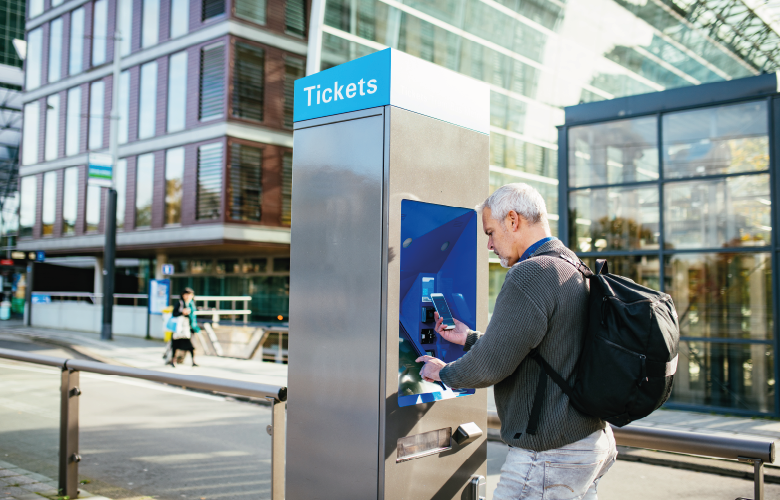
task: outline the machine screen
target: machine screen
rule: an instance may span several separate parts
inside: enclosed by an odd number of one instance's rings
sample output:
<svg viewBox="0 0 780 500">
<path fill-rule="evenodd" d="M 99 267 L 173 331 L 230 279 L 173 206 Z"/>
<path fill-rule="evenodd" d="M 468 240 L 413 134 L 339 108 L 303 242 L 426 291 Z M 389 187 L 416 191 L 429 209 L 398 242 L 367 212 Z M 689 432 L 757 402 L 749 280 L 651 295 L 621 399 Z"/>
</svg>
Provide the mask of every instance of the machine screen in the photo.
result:
<svg viewBox="0 0 780 500">
<path fill-rule="evenodd" d="M 476 255 L 477 219 L 475 210 L 402 200 L 400 268 L 399 357 L 398 403 L 401 407 L 473 394 L 473 389 L 452 389 L 440 383 L 425 382 L 418 373 L 424 364 L 415 362 L 418 357 L 425 354 L 436 357 L 448 363 L 457 360 L 465 353 L 463 346 L 450 343 L 434 332 L 434 310 L 438 310 L 448 324 L 454 324 L 452 316 L 476 330 Z"/>
</svg>

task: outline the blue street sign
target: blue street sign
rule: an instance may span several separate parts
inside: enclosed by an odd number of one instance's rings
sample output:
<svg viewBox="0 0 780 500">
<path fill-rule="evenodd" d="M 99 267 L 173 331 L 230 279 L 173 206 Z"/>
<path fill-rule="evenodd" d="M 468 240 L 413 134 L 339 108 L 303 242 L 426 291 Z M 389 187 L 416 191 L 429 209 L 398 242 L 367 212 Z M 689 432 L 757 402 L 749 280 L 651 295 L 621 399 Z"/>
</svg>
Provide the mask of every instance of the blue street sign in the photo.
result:
<svg viewBox="0 0 780 500">
<path fill-rule="evenodd" d="M 35 256 L 35 262 L 44 262 L 45 260 L 45 252 L 43 251 L 36 251 Z"/>
<path fill-rule="evenodd" d="M 162 274 L 165 275 L 173 275 L 174 273 L 174 266 L 171 264 L 163 264 L 161 267 Z"/>
<path fill-rule="evenodd" d="M 51 303 L 51 297 L 49 294 L 37 293 L 33 293 L 31 298 L 33 304 L 42 304 Z"/>
</svg>

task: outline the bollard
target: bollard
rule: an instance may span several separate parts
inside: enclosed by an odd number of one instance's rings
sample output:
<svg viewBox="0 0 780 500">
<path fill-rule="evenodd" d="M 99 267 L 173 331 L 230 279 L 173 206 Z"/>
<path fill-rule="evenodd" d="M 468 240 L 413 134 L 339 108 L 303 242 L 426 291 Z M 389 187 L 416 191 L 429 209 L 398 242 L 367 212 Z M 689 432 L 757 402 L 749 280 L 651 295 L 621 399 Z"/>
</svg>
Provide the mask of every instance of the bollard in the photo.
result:
<svg viewBox="0 0 780 500">
<path fill-rule="evenodd" d="M 271 500 L 284 500 L 285 496 L 285 463 L 286 413 L 285 409 L 286 403 L 275 398 L 268 398 L 272 405 L 272 422 L 268 429 L 272 439 L 271 450 Z"/>
<path fill-rule="evenodd" d="M 60 441 L 59 454 L 59 486 L 60 494 L 75 499 L 78 495 L 78 463 L 81 459 L 78 450 L 79 428 L 78 420 L 79 416 L 79 401 L 78 397 L 81 393 L 79 387 L 79 372 L 66 368 L 62 370 L 61 381 Z"/>
</svg>

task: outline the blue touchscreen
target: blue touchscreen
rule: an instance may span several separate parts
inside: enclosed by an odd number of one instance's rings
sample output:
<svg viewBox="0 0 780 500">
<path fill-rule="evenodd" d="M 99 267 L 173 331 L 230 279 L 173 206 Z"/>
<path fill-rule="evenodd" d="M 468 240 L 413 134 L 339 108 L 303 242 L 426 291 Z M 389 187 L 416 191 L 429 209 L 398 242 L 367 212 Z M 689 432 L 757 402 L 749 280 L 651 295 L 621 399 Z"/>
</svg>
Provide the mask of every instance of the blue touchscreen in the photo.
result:
<svg viewBox="0 0 780 500">
<path fill-rule="evenodd" d="M 407 406 L 473 394 L 473 389 L 451 389 L 442 384 L 425 383 L 419 376 L 420 363 L 415 363 L 413 356 L 428 354 L 447 362 L 455 361 L 464 354 L 463 346 L 450 343 L 434 332 L 432 293 L 441 293 L 449 305 L 453 316 L 470 327 L 476 330 L 476 283 L 477 219 L 475 210 L 457 207 L 450 207 L 402 199 L 400 267 L 399 356 L 399 375 L 398 400 L 399 406 Z"/>
</svg>

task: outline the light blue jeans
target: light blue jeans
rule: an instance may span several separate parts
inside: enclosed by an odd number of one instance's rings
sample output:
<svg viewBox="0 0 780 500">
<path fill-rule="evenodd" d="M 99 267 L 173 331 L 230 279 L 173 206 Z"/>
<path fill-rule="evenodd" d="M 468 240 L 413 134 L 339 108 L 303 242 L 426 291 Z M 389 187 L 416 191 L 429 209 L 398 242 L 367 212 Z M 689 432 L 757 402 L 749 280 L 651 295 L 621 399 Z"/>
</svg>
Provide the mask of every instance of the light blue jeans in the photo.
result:
<svg viewBox="0 0 780 500">
<path fill-rule="evenodd" d="M 597 500 L 597 485 L 600 479 L 614 463 L 617 453 L 611 428 L 608 424 L 605 429 L 594 433 L 581 440 L 559 448 L 540 452 L 510 447 L 494 496 L 493 500 L 517 500 L 521 499 L 550 500 Z"/>
</svg>

